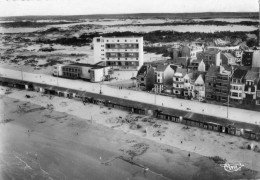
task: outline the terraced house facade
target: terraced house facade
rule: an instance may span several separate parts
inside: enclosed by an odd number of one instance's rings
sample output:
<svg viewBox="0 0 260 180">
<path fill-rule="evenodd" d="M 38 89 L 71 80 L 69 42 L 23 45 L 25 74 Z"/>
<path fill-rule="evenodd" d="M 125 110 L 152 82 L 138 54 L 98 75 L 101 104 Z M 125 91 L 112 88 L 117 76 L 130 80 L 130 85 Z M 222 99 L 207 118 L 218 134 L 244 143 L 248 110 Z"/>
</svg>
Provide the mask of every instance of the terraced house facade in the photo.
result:
<svg viewBox="0 0 260 180">
<path fill-rule="evenodd" d="M 230 86 L 230 103 L 235 104 L 243 104 L 244 95 L 245 83 L 245 77 L 247 73 L 247 70 L 241 69 L 235 69 L 231 79 Z"/>
<path fill-rule="evenodd" d="M 219 72 L 218 72 L 216 80 L 216 101 L 217 101 L 221 102 L 226 103 L 228 102 L 230 85 L 230 81 L 232 74 L 232 68 L 229 66 L 228 66 L 222 65 L 224 66 L 220 66 Z"/>
<path fill-rule="evenodd" d="M 256 103 L 256 96 L 257 86 L 259 79 L 259 72 L 257 67 L 255 72 L 253 69 L 252 69 L 248 71 L 245 77 L 245 88 L 244 92 L 245 92 L 244 104 L 247 105 L 254 106 Z"/>
</svg>

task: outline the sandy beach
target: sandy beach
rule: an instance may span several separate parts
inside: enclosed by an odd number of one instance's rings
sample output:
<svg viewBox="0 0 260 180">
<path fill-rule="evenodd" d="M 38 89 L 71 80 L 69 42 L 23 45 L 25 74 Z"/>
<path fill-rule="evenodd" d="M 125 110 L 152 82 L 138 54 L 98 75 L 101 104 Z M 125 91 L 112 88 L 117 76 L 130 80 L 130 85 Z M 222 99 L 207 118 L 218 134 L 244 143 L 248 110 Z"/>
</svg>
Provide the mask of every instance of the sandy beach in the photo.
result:
<svg viewBox="0 0 260 180">
<path fill-rule="evenodd" d="M 260 178 L 260 174 L 256 171 L 260 169 L 259 159 L 259 153 L 245 149 L 249 142 L 259 146 L 259 143 L 249 141 L 238 137 L 221 135 L 217 133 L 191 127 L 187 129 L 183 125 L 159 120 L 150 117 L 131 114 L 127 112 L 91 104 L 85 105 L 81 102 L 70 99 L 55 97 L 51 99 L 47 96 L 35 92 L 21 91 L 13 88 L 10 94 L 4 94 L 6 88 L 1 86 L 1 113 L 1 121 L 0 128 L 1 135 L 0 158 L 2 179 L 15 179 L 19 176 L 29 179 L 87 179 L 123 179 L 236 179 L 256 177 Z M 218 156 L 231 162 L 240 162 L 245 165 L 241 170 L 234 173 L 228 173 L 218 164 L 205 156 Z M 133 118 L 135 123 L 126 123 Z M 25 94 L 30 94 L 32 98 L 26 98 Z M 143 167 L 150 169 L 144 172 Z"/>
</svg>

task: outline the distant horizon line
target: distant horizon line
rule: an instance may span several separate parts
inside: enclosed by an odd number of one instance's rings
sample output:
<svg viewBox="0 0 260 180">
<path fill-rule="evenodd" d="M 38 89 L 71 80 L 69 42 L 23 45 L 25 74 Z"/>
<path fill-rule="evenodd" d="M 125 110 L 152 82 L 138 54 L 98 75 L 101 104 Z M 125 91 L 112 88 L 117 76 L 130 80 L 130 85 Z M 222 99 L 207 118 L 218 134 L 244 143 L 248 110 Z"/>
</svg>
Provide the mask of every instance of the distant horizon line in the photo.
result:
<svg viewBox="0 0 260 180">
<path fill-rule="evenodd" d="M 51 16 L 94 16 L 111 15 L 136 15 L 141 14 L 139 15 L 149 14 L 153 15 L 160 14 L 192 14 L 212 14 L 217 13 L 215 14 L 222 13 L 234 13 L 238 14 L 249 13 L 255 13 L 259 14 L 259 12 L 257 11 L 251 11 L 253 12 L 247 11 L 243 12 L 243 11 L 236 12 L 228 11 L 221 12 L 221 11 L 212 12 L 208 11 L 209 12 L 205 11 L 206 12 L 179 12 L 173 13 L 169 12 L 163 13 L 158 12 L 150 13 L 112 13 L 94 14 L 77 14 L 59 15 L 20 15 L 0 16 L 0 18 L 17 17 L 37 16 L 46 16 L 44 17 Z"/>
</svg>

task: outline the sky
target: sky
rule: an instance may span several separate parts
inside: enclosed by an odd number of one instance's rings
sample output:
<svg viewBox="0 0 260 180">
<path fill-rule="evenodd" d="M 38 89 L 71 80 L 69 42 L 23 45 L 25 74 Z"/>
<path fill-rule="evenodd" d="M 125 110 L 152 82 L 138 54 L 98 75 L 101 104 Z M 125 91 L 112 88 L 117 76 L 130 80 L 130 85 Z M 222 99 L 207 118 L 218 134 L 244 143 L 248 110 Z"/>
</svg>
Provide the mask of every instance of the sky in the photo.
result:
<svg viewBox="0 0 260 180">
<path fill-rule="evenodd" d="M 143 13 L 172 13 L 195 12 L 257 12 L 259 9 L 258 0 L 0 0 L 0 17 L 7 16 L 39 15 L 76 15 L 99 14 Z"/>
</svg>

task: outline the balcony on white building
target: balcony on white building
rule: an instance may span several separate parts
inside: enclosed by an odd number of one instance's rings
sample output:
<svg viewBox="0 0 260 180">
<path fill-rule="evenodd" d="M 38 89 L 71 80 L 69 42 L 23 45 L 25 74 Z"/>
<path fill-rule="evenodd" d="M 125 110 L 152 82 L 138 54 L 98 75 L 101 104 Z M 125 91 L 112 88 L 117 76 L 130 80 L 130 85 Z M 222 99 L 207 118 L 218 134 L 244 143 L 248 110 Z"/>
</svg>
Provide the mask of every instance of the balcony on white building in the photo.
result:
<svg viewBox="0 0 260 180">
<path fill-rule="evenodd" d="M 230 91 L 230 98 L 233 99 L 237 99 L 242 100 L 243 98 L 243 93 L 242 92 L 238 92 Z"/>
</svg>

